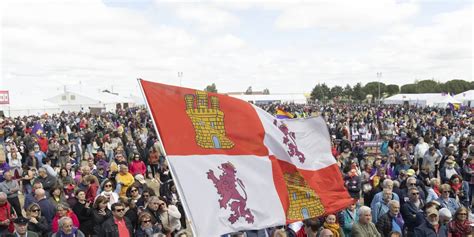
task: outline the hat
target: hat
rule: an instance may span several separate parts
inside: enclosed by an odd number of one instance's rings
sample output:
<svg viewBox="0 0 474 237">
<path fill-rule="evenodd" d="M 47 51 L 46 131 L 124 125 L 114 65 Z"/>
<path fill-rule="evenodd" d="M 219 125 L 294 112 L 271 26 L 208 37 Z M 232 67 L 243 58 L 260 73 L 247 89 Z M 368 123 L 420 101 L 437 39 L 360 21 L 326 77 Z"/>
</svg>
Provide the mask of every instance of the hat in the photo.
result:
<svg viewBox="0 0 474 237">
<path fill-rule="evenodd" d="M 453 159 L 449 159 L 449 157 L 446 161 L 446 163 L 451 164 L 455 163 L 454 162 L 454 160 Z"/>
<path fill-rule="evenodd" d="M 455 145 L 451 143 L 447 146 L 450 147 L 455 147 Z"/>
<path fill-rule="evenodd" d="M 145 184 L 146 182 L 143 175 L 139 174 L 138 173 L 135 177 L 135 179 L 141 183 L 141 184 Z"/>
<path fill-rule="evenodd" d="M 408 169 L 406 173 L 408 176 L 412 176 L 415 175 L 416 172 L 412 169 Z"/>
<path fill-rule="evenodd" d="M 427 217 L 428 216 L 434 215 L 439 216 L 438 210 L 435 208 L 430 208 L 426 210 Z"/>
<path fill-rule="evenodd" d="M 29 220 L 26 218 L 22 216 L 21 216 L 17 218 L 13 221 L 15 224 L 19 224 L 24 225 L 28 224 Z"/>
</svg>

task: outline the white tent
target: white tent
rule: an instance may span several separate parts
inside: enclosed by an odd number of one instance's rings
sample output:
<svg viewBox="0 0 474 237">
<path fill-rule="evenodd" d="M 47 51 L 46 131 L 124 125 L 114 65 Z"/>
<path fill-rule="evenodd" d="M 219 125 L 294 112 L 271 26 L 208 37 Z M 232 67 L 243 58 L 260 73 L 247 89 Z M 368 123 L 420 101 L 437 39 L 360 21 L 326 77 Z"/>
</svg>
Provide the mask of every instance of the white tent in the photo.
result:
<svg viewBox="0 0 474 237">
<path fill-rule="evenodd" d="M 462 103 L 451 96 L 449 95 L 445 95 L 440 101 L 436 101 L 434 104 L 435 107 L 444 108 L 448 107 L 450 103 L 451 104 L 460 104 Z"/>
<path fill-rule="evenodd" d="M 447 101 L 452 101 L 453 99 L 450 95 L 441 93 L 422 93 L 420 94 L 398 94 L 387 98 L 383 100 L 384 105 L 385 104 L 406 104 L 420 106 L 434 106 L 437 104 L 444 103 Z"/>
<path fill-rule="evenodd" d="M 461 93 L 454 96 L 455 99 L 461 102 L 465 106 L 474 107 L 474 90 L 470 90 Z"/>
<path fill-rule="evenodd" d="M 257 104 L 266 104 L 275 102 L 282 103 L 290 103 L 303 104 L 307 103 L 307 99 L 304 94 L 298 94 L 294 93 L 296 94 L 274 94 L 262 95 L 264 94 L 252 95 L 240 94 L 236 95 L 232 94 L 230 96 L 249 102 L 251 102 Z"/>
<path fill-rule="evenodd" d="M 135 101 L 131 98 L 127 98 L 114 94 L 106 92 L 98 92 L 92 91 L 84 92 L 68 91 L 64 92 L 50 98 L 46 99 L 46 101 L 59 105 L 62 111 L 68 112 L 69 111 L 88 111 L 92 109 L 103 111 L 113 111 L 119 107 L 121 108 L 133 106 L 135 105 Z"/>
</svg>

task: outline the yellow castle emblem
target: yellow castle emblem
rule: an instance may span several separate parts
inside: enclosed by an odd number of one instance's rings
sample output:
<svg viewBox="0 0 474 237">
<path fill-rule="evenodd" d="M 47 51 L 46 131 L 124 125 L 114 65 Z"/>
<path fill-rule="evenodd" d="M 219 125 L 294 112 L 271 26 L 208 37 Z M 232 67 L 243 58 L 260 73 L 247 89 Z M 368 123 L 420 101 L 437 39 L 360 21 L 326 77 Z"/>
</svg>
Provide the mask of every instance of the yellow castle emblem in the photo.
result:
<svg viewBox="0 0 474 237">
<path fill-rule="evenodd" d="M 297 172 L 291 173 L 285 173 L 284 178 L 288 191 L 289 199 L 290 203 L 289 205 L 289 209 L 287 213 L 287 219 L 293 220 L 302 219 L 306 219 L 308 218 L 322 215 L 325 211 L 323 206 L 319 197 L 308 185 L 302 176 Z"/>
<path fill-rule="evenodd" d="M 215 96 L 208 96 L 208 93 L 203 91 L 196 91 L 196 95 L 190 94 L 185 95 L 186 108 L 186 112 L 192 122 L 195 131 L 197 144 L 203 148 L 226 149 L 233 148 L 234 144 L 231 140 L 227 138 L 224 125 L 224 114 L 219 107 L 219 99 Z"/>
</svg>

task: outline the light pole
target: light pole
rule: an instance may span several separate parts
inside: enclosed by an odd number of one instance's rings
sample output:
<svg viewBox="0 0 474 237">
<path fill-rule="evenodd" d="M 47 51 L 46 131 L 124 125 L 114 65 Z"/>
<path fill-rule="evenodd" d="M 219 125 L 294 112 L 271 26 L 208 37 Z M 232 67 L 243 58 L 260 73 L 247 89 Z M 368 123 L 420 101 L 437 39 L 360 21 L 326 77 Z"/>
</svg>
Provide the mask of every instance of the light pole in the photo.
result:
<svg viewBox="0 0 474 237">
<path fill-rule="evenodd" d="M 179 71 L 181 72 L 178 72 L 179 81 L 180 85 L 179 83 L 180 87 L 182 86 L 182 82 L 183 72 Z"/>
<path fill-rule="evenodd" d="M 381 104 L 380 89 L 380 82 L 381 84 L 380 80 L 382 76 L 382 72 L 378 72 L 376 73 L 378 80 L 378 99 L 379 105 Z"/>
</svg>

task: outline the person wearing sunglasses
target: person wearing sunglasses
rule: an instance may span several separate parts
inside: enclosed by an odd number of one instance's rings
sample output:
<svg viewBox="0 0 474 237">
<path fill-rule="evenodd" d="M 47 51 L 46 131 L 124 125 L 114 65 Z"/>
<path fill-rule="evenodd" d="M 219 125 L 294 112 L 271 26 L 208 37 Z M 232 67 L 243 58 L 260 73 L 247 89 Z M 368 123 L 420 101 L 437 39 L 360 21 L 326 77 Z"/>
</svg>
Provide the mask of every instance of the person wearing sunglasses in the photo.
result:
<svg viewBox="0 0 474 237">
<path fill-rule="evenodd" d="M 112 213 L 113 217 L 108 219 L 103 223 L 98 236 L 105 237 L 132 237 L 133 229 L 132 225 L 129 220 L 125 217 L 125 206 L 121 203 L 114 203 L 112 206 Z"/>
<path fill-rule="evenodd" d="M 29 206 L 26 211 L 26 217 L 29 221 L 28 226 L 28 230 L 36 233 L 40 236 L 44 237 L 48 236 L 48 233 L 51 229 L 47 221 L 44 216 L 41 216 L 41 209 L 39 205 L 35 203 L 34 203 L 30 205 Z"/>
<path fill-rule="evenodd" d="M 100 195 L 106 197 L 108 201 L 108 208 L 110 209 L 112 204 L 118 202 L 119 198 L 118 194 L 115 192 L 114 191 L 114 183 L 111 181 L 113 180 L 107 180 L 103 182 Z"/>
<path fill-rule="evenodd" d="M 452 237 L 456 237 L 471 236 L 473 232 L 471 226 L 472 222 L 468 219 L 469 215 L 469 211 L 468 209 L 464 207 L 460 207 L 456 212 L 453 219 L 449 224 L 449 228 L 448 229 L 449 233 Z"/>
<path fill-rule="evenodd" d="M 408 201 L 403 204 L 401 210 L 402 216 L 405 223 L 406 228 L 407 232 L 407 236 L 414 236 L 414 229 L 418 226 L 423 222 L 423 209 L 425 205 L 424 201 L 420 197 L 420 193 L 419 189 L 413 186 L 409 188 L 407 193 L 408 195 Z"/>
<path fill-rule="evenodd" d="M 137 228 L 135 233 L 135 237 L 146 237 L 153 236 L 153 234 L 160 233 L 160 231 L 159 226 L 153 225 L 152 220 L 154 219 L 153 218 L 150 213 L 146 212 L 142 212 L 139 216 L 138 218 L 139 222 L 139 226 Z"/>
<path fill-rule="evenodd" d="M 446 208 L 449 209 L 453 217 L 456 212 L 457 209 L 461 206 L 459 202 L 454 198 L 450 197 L 451 193 L 451 186 L 448 184 L 442 184 L 440 187 L 441 196 L 435 201 L 438 201 L 441 205 L 441 206 Z"/>
</svg>

